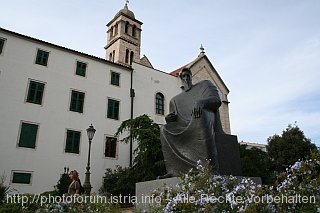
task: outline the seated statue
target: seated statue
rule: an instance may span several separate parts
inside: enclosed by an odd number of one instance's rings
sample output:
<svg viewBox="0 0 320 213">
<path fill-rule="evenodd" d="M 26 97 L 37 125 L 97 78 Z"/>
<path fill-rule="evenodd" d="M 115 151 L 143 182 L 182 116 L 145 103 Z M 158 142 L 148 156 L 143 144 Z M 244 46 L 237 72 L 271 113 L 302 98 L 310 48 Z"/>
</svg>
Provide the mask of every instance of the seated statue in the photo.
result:
<svg viewBox="0 0 320 213">
<path fill-rule="evenodd" d="M 167 173 L 164 177 L 177 176 L 181 172 L 185 172 L 197 165 L 197 161 L 205 162 L 205 161 L 210 159 L 210 163 L 215 174 L 219 174 L 219 167 L 217 149 L 215 142 L 215 133 L 218 132 L 223 133 L 219 114 L 218 110 L 221 104 L 221 101 L 216 87 L 208 80 L 204 80 L 194 85 L 192 83 L 192 74 L 190 70 L 185 67 L 180 74 L 180 77 L 184 86 L 184 91 L 171 99 L 169 109 L 169 113 L 165 118 L 167 123 L 161 127 L 161 133 L 160 135 L 162 147 Z"/>
</svg>

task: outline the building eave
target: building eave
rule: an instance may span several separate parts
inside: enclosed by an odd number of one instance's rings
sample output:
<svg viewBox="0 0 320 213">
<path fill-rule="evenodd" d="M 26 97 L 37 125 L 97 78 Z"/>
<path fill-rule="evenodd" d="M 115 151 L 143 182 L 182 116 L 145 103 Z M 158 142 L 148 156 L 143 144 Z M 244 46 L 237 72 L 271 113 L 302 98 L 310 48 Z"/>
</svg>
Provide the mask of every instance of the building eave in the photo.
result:
<svg viewBox="0 0 320 213">
<path fill-rule="evenodd" d="M 91 55 L 81 52 L 65 47 L 61 46 L 45 41 L 38 39 L 25 35 L 12 31 L 2 28 L 0 28 L 0 32 L 7 34 L 9 34 L 13 36 L 21 38 L 34 42 L 44 45 L 45 45 L 58 49 L 69 52 L 70 53 L 75 54 L 92 59 L 100 62 L 108 64 L 112 66 L 115 66 L 126 69 L 130 71 L 133 69 L 129 66 L 126 66 L 121 64 L 110 61 L 96 56 Z"/>
<path fill-rule="evenodd" d="M 141 25 L 144 24 L 142 22 L 136 19 L 134 19 L 126 14 L 124 13 L 120 13 L 116 15 L 112 20 L 108 22 L 106 26 L 109 27 L 116 19 L 122 15 L 123 16 L 127 18 L 136 22 Z"/>
</svg>

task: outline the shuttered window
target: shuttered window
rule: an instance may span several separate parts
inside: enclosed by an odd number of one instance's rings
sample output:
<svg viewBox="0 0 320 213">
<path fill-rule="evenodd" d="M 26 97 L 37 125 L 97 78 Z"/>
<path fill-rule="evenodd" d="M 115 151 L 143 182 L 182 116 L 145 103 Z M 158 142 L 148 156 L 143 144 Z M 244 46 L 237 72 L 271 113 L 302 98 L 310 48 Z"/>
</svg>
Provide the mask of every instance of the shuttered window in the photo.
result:
<svg viewBox="0 0 320 213">
<path fill-rule="evenodd" d="M 76 112 L 83 113 L 83 108 L 85 95 L 84 93 L 72 90 L 71 96 L 70 107 L 70 111 L 72 111 Z"/>
<path fill-rule="evenodd" d="M 114 85 L 119 86 L 120 84 L 120 74 L 115 72 L 111 72 L 111 84 Z"/>
<path fill-rule="evenodd" d="M 37 135 L 38 129 L 38 125 L 36 124 L 34 124 L 22 122 L 21 124 L 19 141 L 18 146 L 21 147 L 31 148 L 35 148 Z"/>
<path fill-rule="evenodd" d="M 13 172 L 12 183 L 26 184 L 30 184 L 31 182 L 31 173 L 17 172 Z"/>
<path fill-rule="evenodd" d="M 1 38 L 0 39 L 0 56 L 2 54 L 4 46 L 5 40 Z"/>
<path fill-rule="evenodd" d="M 113 137 L 108 137 L 107 135 L 105 143 L 105 157 L 108 157 L 115 158 L 116 156 L 117 138 Z"/>
<path fill-rule="evenodd" d="M 49 54 L 49 52 L 42 50 L 38 49 L 37 52 L 36 60 L 36 64 L 43 65 L 43 66 L 47 66 Z"/>
<path fill-rule="evenodd" d="M 27 102 L 37 104 L 42 104 L 42 101 L 45 85 L 46 84 L 38 82 L 34 81 L 30 81 L 29 85 L 27 98 Z"/>
<path fill-rule="evenodd" d="M 86 76 L 86 72 L 87 64 L 82 62 L 77 61 L 76 74 L 77 75 L 83 76 L 84 77 Z"/>
<path fill-rule="evenodd" d="M 65 152 L 68 153 L 74 153 L 79 154 L 80 141 L 81 133 L 82 132 L 77 131 L 67 130 L 66 144 L 65 148 Z"/>
<path fill-rule="evenodd" d="M 118 120 L 119 118 L 119 101 L 111 99 L 108 99 L 108 103 L 107 116 L 109 118 Z"/>
</svg>

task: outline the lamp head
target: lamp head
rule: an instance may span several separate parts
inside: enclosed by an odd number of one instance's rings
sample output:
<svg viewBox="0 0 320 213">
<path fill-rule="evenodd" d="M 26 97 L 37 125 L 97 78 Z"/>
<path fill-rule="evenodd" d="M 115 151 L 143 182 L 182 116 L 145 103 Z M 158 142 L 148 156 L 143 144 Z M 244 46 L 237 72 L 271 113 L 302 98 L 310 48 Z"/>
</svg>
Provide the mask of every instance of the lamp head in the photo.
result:
<svg viewBox="0 0 320 213">
<path fill-rule="evenodd" d="M 93 138 L 96 131 L 96 128 L 95 130 L 92 124 L 91 124 L 87 130 L 87 133 L 89 141 L 91 141 Z"/>
</svg>

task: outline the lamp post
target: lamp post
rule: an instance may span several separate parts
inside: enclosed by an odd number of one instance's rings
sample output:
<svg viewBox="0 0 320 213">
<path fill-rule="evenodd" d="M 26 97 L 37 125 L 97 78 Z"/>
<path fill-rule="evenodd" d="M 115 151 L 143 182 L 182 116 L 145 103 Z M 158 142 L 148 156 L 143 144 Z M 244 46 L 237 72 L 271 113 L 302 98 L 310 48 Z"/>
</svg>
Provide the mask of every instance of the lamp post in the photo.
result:
<svg viewBox="0 0 320 213">
<path fill-rule="evenodd" d="M 89 143 L 88 159 L 86 169 L 85 177 L 85 181 L 83 185 L 84 190 L 86 195 L 90 195 L 91 189 L 92 188 L 90 182 L 90 158 L 91 146 L 91 142 L 94 136 L 96 130 L 91 124 L 87 130 L 87 132 Z"/>
</svg>

